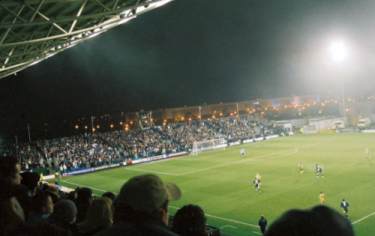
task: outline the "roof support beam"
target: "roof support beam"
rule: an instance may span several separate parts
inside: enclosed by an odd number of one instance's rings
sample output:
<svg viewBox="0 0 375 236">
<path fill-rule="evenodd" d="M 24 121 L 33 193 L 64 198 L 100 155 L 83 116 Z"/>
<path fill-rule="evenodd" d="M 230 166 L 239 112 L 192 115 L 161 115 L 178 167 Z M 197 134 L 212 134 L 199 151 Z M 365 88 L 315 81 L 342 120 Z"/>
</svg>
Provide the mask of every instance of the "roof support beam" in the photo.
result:
<svg viewBox="0 0 375 236">
<path fill-rule="evenodd" d="M 45 1 L 46 0 L 41 0 L 37 8 L 34 12 L 34 13 L 31 18 L 29 22 L 33 22 L 37 14 L 40 10 L 40 9 L 44 3 Z"/>
<path fill-rule="evenodd" d="M 73 22 L 69 30 L 69 33 L 72 33 L 77 23 L 78 19 L 81 15 L 86 5 L 88 0 L 85 0 L 80 7 L 77 13 L 75 18 L 76 18 Z"/>
<path fill-rule="evenodd" d="M 13 24 L 12 26 L 8 28 L 3 36 L 0 41 L 0 45 L 3 44 L 3 43 L 7 37 L 9 33 L 12 29 L 13 28 Z M 19 17 L 19 16 L 25 7 L 25 5 L 22 5 L 22 6 L 13 20 L 12 23 L 15 23 Z"/>
<path fill-rule="evenodd" d="M 61 26 L 54 22 L 48 17 L 46 16 L 38 10 L 27 4 L 26 5 L 27 7 L 34 11 L 34 14 L 38 14 L 40 16 L 45 20 L 61 31 L 61 32 L 66 33 L 67 33 L 67 31 L 61 27 Z"/>
<path fill-rule="evenodd" d="M 5 59 L 3 64 L 2 69 L 4 69 L 6 65 L 9 61 L 11 56 L 12 56 L 13 53 L 15 48 L 12 48 L 8 54 L 8 55 Z"/>
<path fill-rule="evenodd" d="M 15 13 L 11 10 L 2 4 L 0 2 L 0 6 L 4 9 L 10 13 L 14 16 L 21 21 L 26 23 L 28 21 L 19 15 L 21 14 L 19 14 Z"/>
<path fill-rule="evenodd" d="M 1 15 L 4 16 L 0 25 L 1 32 L 0 39 L 0 78 L 8 76 L 35 64 L 54 55 L 135 18 L 138 14 L 142 14 L 166 4 L 173 0 L 0 0 L 0 5 Z"/>
<path fill-rule="evenodd" d="M 115 0 L 114 4 L 113 5 L 112 10 L 115 10 L 117 8 L 119 0 Z"/>
<path fill-rule="evenodd" d="M 105 11 L 111 11 L 111 9 L 104 5 L 101 1 L 97 0 L 94 1 L 101 6 L 101 7 L 105 9 Z"/>
</svg>

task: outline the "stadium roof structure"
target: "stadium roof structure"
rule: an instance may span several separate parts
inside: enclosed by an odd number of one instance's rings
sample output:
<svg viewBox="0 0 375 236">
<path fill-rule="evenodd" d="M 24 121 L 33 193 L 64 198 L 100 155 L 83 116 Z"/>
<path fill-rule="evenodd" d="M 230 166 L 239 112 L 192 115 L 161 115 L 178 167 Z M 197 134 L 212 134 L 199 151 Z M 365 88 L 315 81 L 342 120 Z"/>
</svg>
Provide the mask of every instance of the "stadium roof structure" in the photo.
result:
<svg viewBox="0 0 375 236">
<path fill-rule="evenodd" d="M 173 0 L 0 0 L 0 79 L 18 72 L 43 60 L 100 34 L 112 28 L 125 23 L 135 18 L 139 15 L 164 5 Z"/>
</svg>

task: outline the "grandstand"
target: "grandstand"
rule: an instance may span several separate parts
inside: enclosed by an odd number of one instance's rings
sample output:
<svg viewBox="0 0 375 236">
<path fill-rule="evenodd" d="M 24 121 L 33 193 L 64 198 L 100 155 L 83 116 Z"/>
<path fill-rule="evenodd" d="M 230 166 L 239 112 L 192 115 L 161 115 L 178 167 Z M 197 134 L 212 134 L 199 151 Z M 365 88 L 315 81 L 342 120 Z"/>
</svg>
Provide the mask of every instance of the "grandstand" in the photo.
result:
<svg viewBox="0 0 375 236">
<path fill-rule="evenodd" d="M 341 95 L 299 96 L 277 98 L 272 96 L 240 101 L 223 102 L 198 104 L 191 102 L 189 106 L 171 107 L 161 104 L 158 110 L 153 105 L 143 109 L 107 114 L 89 113 L 85 115 L 75 113 L 65 120 L 34 120 L 26 125 L 26 132 L 14 129 L 14 139 L 0 140 L 0 236 L 23 235 L 99 236 L 108 235 L 225 236 L 292 235 L 315 235 L 371 236 L 375 234 L 375 171 L 375 96 L 346 94 L 343 86 Z M 0 2 L 0 79 L 17 73 L 44 60 L 166 4 L 172 0 L 33 0 L 19 1 L 5 0 Z M 333 51 L 335 63 L 342 62 L 348 55 L 344 44 L 336 44 Z M 191 16 L 199 18 L 199 24 L 205 24 L 195 10 Z M 240 13 L 228 11 L 219 13 L 233 15 Z M 211 40 L 204 39 L 206 44 L 216 44 Z M 151 93 L 144 97 L 153 99 L 155 95 Z M 267 228 L 259 219 L 268 221 Z M 215 40 L 224 46 L 215 33 Z M 212 68 L 219 68 L 216 61 Z M 86 94 L 80 93 L 77 100 Z M 28 120 L 23 113 L 21 119 Z M 204 11 L 211 10 L 205 5 Z"/>
<path fill-rule="evenodd" d="M 147 115 L 133 115 L 131 121 L 122 120 L 120 126 L 114 127 L 112 119 L 99 120 L 90 119 L 92 130 L 83 128 L 81 134 L 66 137 L 50 139 L 42 139 L 31 142 L 22 142 L 5 154 L 18 156 L 23 170 L 42 174 L 44 180 L 56 182 L 61 190 L 71 191 L 78 187 L 89 187 L 98 195 L 108 191 L 118 193 L 123 181 L 141 173 L 152 173 L 177 183 L 187 192 L 180 201 L 170 206 L 169 210 L 173 214 L 182 206 L 192 202 L 203 207 L 208 218 L 210 233 L 220 232 L 232 235 L 258 235 L 257 218 L 261 215 L 266 215 L 271 222 L 285 210 L 293 207 L 306 208 L 315 204 L 317 193 L 323 189 L 328 197 L 327 205 L 338 209 L 337 203 L 344 197 L 350 199 L 351 205 L 358 205 L 365 202 L 366 207 L 357 207 L 350 212 L 350 218 L 356 230 L 367 235 L 375 230 L 371 225 L 374 206 L 370 200 L 374 189 L 368 186 L 371 182 L 374 146 L 373 141 L 371 112 L 366 114 L 366 130 L 361 127 L 362 117 L 353 122 L 352 114 L 342 118 L 338 110 L 339 105 L 335 99 L 327 98 L 319 103 L 307 97 L 305 102 L 297 106 L 285 102 L 282 110 L 271 107 L 266 99 L 255 106 L 253 101 L 225 104 L 207 105 L 204 110 L 191 107 L 166 109 L 164 113 L 142 112 Z M 260 172 L 263 177 L 261 192 L 254 191 L 250 183 L 252 176 Z M 318 162 L 324 169 L 324 177 L 317 179 L 314 173 L 314 166 Z M 363 101 L 358 98 L 352 105 L 352 111 L 363 106 Z M 343 127 L 336 125 L 343 122 L 350 133 L 341 134 Z M 304 163 L 303 177 L 297 169 L 297 164 Z M 365 103 L 370 107 L 375 105 L 366 98 Z M 75 125 L 74 129 L 85 126 L 84 122 Z M 246 150 L 247 156 L 241 157 L 240 150 Z M 349 189 L 359 187 L 358 192 L 353 192 Z M 303 107 L 304 113 L 303 117 L 298 111 Z M 355 175 L 355 173 L 366 173 L 366 175 Z M 98 129 L 107 125 L 108 129 Z"/>
<path fill-rule="evenodd" d="M 360 189 L 354 193 L 349 190 L 360 182 L 364 182 L 363 188 L 371 183 L 371 178 L 360 175 L 353 177 L 353 173 L 360 172 L 372 176 L 370 168 L 373 161 L 372 153 L 375 148 L 372 141 L 374 137 L 368 130 L 363 134 L 358 130 L 352 129 L 356 133 L 340 134 L 325 131 L 338 129 L 331 125 L 343 119 L 339 116 L 335 118 L 325 116 L 319 112 L 305 125 L 306 119 L 298 120 L 298 114 L 288 108 L 290 113 L 297 115 L 290 120 L 274 121 L 263 118 L 259 120 L 260 111 L 249 114 L 243 113 L 213 118 L 173 122 L 163 125 L 153 124 L 146 128 L 142 125 L 136 125 L 128 129 L 105 132 L 87 132 L 81 135 L 22 144 L 17 152 L 24 169 L 43 173 L 45 180 L 54 179 L 56 170 L 64 176 L 60 183 L 66 190 L 71 191 L 78 186 L 91 188 L 98 195 L 108 191 L 117 192 L 124 179 L 143 173 L 154 173 L 179 184 L 184 190 L 189 190 L 180 202 L 170 206 L 170 211 L 173 215 L 178 208 L 192 201 L 205 209 L 212 232 L 220 231 L 232 235 L 258 235 L 258 229 L 256 223 L 258 217 L 265 214 L 271 222 L 286 209 L 294 207 L 305 208 L 315 204 L 318 191 L 322 189 L 329 196 L 328 205 L 339 210 L 336 203 L 340 201 L 340 197 L 350 198 L 351 204 L 357 205 L 363 200 L 369 208 L 357 207 L 350 215 L 353 224 L 358 232 L 375 232 L 371 226 L 372 214 L 368 209 L 375 207 L 370 200 L 373 189 L 366 187 L 366 194 Z M 249 182 L 254 174 L 260 172 L 263 176 L 261 193 L 254 192 Z M 324 169 L 324 178 L 317 180 L 314 173 L 314 163 L 320 163 Z M 303 177 L 297 169 L 297 162 L 305 165 Z M 248 150 L 248 155 L 240 158 L 240 149 Z M 192 183 L 189 179 L 196 174 L 200 176 Z M 237 199 L 229 204 L 225 202 L 232 198 Z M 118 181 L 106 181 L 114 176 Z M 310 126 L 314 127 L 310 130 L 304 130 Z M 196 157 L 187 155 L 193 153 Z M 306 136 L 302 134 L 316 134 Z M 356 162 L 358 166 L 352 167 Z M 284 137 L 291 135 L 295 137 Z"/>
</svg>

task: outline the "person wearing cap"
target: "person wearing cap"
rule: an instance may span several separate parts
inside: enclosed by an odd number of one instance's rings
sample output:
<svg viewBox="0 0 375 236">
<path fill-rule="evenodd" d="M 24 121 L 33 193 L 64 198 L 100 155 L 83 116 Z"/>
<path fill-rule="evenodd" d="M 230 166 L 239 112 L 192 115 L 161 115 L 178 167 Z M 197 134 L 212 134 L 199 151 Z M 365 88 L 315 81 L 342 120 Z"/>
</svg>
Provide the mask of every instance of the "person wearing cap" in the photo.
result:
<svg viewBox="0 0 375 236">
<path fill-rule="evenodd" d="M 157 175 L 150 174 L 136 176 L 130 179 L 123 185 L 119 194 L 114 203 L 114 224 L 107 230 L 99 234 L 101 236 L 112 236 L 119 235 L 126 236 L 130 235 L 135 236 L 145 235 L 164 236 L 177 236 L 167 227 L 168 223 L 168 205 L 170 200 L 178 200 L 181 196 L 181 191 L 175 184 L 169 183 L 164 183 Z"/>
</svg>

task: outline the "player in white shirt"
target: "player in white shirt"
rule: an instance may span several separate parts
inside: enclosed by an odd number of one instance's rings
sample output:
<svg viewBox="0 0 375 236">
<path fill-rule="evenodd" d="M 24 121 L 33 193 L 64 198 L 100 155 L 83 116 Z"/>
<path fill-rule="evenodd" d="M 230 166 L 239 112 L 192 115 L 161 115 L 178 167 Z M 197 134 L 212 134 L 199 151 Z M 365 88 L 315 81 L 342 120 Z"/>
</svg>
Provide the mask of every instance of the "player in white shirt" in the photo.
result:
<svg viewBox="0 0 375 236">
<path fill-rule="evenodd" d="M 241 148 L 240 151 L 240 156 L 242 157 L 246 156 L 247 153 L 245 149 L 243 148 Z"/>
<path fill-rule="evenodd" d="M 321 165 L 317 164 L 315 166 L 315 171 L 316 177 L 324 177 L 323 174 L 323 169 Z"/>
<path fill-rule="evenodd" d="M 260 191 L 261 183 L 260 179 L 255 178 L 253 181 L 253 183 L 254 187 L 257 192 Z"/>
</svg>

